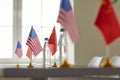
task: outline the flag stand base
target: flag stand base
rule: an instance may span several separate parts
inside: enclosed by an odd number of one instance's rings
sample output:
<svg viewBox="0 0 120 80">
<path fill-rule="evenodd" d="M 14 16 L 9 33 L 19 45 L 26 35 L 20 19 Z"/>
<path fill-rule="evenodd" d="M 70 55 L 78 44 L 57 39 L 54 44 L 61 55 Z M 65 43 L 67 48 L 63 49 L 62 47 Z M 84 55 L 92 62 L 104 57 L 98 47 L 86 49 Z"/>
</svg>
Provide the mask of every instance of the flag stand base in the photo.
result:
<svg viewBox="0 0 120 80">
<path fill-rule="evenodd" d="M 16 66 L 18 69 L 19 65 L 19 64 L 17 64 Z"/>
<path fill-rule="evenodd" d="M 31 62 L 30 62 L 28 66 L 26 67 L 30 68 L 33 68 L 33 66 Z"/>
<path fill-rule="evenodd" d="M 53 63 L 52 67 L 57 67 L 57 65 L 55 61 L 54 64 Z"/>
<path fill-rule="evenodd" d="M 62 64 L 61 63 L 60 68 L 71 68 L 72 66 L 70 63 L 69 64 L 67 60 L 64 60 Z"/>
<path fill-rule="evenodd" d="M 114 65 L 110 62 L 110 58 L 108 57 L 101 63 L 100 67 L 103 68 L 110 67 L 114 67 Z"/>
</svg>

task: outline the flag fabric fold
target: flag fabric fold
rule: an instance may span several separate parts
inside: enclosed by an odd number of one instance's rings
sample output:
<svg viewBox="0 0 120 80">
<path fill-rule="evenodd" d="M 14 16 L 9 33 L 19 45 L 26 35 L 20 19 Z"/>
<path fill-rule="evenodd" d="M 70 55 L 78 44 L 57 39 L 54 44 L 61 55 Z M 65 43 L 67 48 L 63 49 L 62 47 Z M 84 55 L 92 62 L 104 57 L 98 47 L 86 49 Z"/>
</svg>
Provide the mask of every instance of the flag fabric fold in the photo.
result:
<svg viewBox="0 0 120 80">
<path fill-rule="evenodd" d="M 52 55 L 56 55 L 55 54 L 57 50 L 57 42 L 56 31 L 55 27 L 54 27 L 51 34 L 49 39 L 48 42 L 49 47 L 52 54 Z"/>
<path fill-rule="evenodd" d="M 29 36 L 27 40 L 26 45 L 28 45 L 31 49 L 34 55 L 36 56 L 42 51 L 42 47 L 40 43 L 39 39 L 33 27 L 31 27 L 31 32 L 30 30 Z"/>
<path fill-rule="evenodd" d="M 110 1 L 111 0 L 102 0 L 102 2 L 99 12 L 97 16 L 97 18 L 95 22 L 95 24 L 97 27 L 102 33 L 107 45 L 109 45 L 115 40 L 118 38 L 119 38 L 120 34 L 120 26 L 116 16 L 112 5 Z"/>
<path fill-rule="evenodd" d="M 68 33 L 73 43 L 74 42 L 75 42 L 79 39 L 80 35 L 80 34 L 77 21 L 74 13 L 73 12 L 70 1 L 68 0 L 62 0 L 61 3 L 58 17 L 57 22 L 61 24 L 65 29 Z"/>
<path fill-rule="evenodd" d="M 30 60 L 30 56 L 32 52 L 30 47 L 28 45 L 28 47 L 26 55 Z"/>
<path fill-rule="evenodd" d="M 23 53 L 22 50 L 21 44 L 18 40 L 17 46 L 15 52 L 18 57 L 21 58 Z"/>
</svg>

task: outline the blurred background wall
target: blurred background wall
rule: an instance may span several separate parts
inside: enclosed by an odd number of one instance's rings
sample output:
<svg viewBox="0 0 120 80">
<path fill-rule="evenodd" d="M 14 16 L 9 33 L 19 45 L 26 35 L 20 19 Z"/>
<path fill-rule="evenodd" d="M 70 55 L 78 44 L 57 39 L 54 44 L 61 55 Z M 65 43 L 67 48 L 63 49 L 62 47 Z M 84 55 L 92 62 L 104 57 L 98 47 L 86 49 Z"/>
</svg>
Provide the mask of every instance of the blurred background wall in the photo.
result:
<svg viewBox="0 0 120 80">
<path fill-rule="evenodd" d="M 98 13 L 101 3 L 102 0 L 74 0 L 74 10 L 77 17 L 78 23 L 79 23 L 80 33 L 81 31 L 80 36 L 80 38 L 78 42 L 76 43 L 75 48 L 75 64 L 78 65 L 82 66 L 86 66 L 89 62 L 94 56 L 105 56 L 106 50 L 106 44 L 104 40 L 103 36 L 97 27 L 95 27 L 94 23 Z M 116 39 L 113 43 L 109 45 L 109 51 L 110 57 L 114 56 L 115 55 L 120 55 L 120 38 L 118 39 Z M 120 23 L 120 0 L 117 0 L 117 2 L 113 4 L 114 10 L 119 21 Z"/>
</svg>

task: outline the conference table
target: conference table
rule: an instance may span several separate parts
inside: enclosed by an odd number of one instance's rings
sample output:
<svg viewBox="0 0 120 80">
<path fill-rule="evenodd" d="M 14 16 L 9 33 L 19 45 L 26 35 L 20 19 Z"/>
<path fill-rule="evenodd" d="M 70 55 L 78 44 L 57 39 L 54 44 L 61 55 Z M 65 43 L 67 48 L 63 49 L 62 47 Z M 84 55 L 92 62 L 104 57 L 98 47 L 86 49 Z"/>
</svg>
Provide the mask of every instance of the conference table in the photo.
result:
<svg viewBox="0 0 120 80">
<path fill-rule="evenodd" d="M 62 78 L 67 77 L 77 77 L 87 80 L 120 80 L 119 76 L 120 74 L 120 68 L 95 68 L 81 67 L 73 68 L 75 67 L 71 68 L 14 68 L 10 67 L 12 68 L 2 68 L 1 71 L 1 77 L 14 77 L 12 78 L 19 77 L 28 77 L 32 79 L 33 80 L 46 80 L 50 77 L 64 77 Z M 119 77 L 113 77 L 117 75 Z"/>
</svg>

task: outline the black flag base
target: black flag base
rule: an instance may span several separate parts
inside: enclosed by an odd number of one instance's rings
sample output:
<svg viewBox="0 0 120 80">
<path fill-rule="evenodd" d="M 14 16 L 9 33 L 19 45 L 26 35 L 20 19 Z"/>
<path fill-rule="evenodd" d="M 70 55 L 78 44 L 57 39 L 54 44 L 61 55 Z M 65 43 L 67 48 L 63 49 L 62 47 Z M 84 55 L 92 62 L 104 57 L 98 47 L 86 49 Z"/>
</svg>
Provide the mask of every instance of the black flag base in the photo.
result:
<svg viewBox="0 0 120 80">
<path fill-rule="evenodd" d="M 33 68 L 33 66 L 31 62 L 30 62 L 28 66 L 26 67 L 30 68 Z"/>
</svg>

